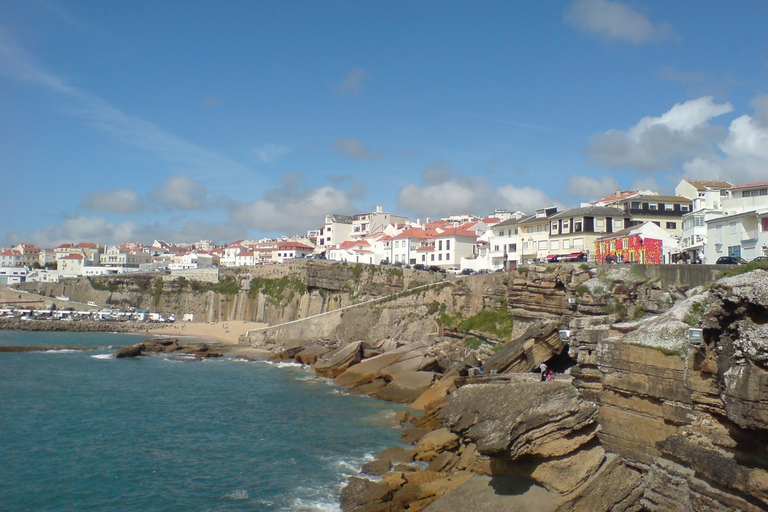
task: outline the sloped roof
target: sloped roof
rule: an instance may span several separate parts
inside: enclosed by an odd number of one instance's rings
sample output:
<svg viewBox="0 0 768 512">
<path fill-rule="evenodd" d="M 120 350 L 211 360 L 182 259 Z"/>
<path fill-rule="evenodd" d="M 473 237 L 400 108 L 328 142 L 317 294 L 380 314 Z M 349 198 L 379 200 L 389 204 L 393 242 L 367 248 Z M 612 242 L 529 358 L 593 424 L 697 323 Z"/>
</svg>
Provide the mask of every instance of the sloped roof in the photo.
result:
<svg viewBox="0 0 768 512">
<path fill-rule="evenodd" d="M 749 188 L 758 187 L 768 186 L 768 182 L 759 182 L 755 183 L 752 183 L 736 185 L 731 188 L 733 189 L 745 189 Z"/>
<path fill-rule="evenodd" d="M 560 212 L 550 217 L 550 219 L 561 219 L 573 217 L 590 216 L 623 216 L 626 214 L 624 210 L 619 208 L 603 206 L 587 206 L 585 207 L 580 207 L 574 208 Z"/>
<path fill-rule="evenodd" d="M 429 238 L 433 238 L 437 235 L 434 229 L 423 229 L 411 227 L 396 235 L 393 237 L 397 239 L 408 238 L 417 238 L 422 239 Z"/>
<path fill-rule="evenodd" d="M 493 226 L 494 228 L 507 227 L 518 225 L 523 222 L 532 218 L 535 218 L 535 215 L 527 215 L 518 219 L 514 218 L 503 221 Z"/>
<path fill-rule="evenodd" d="M 453 237 L 464 237 L 477 238 L 478 235 L 475 232 L 459 227 L 444 228 L 440 233 L 436 235 L 436 238 Z"/>
<path fill-rule="evenodd" d="M 331 222 L 337 223 L 348 224 L 352 224 L 354 219 L 353 216 L 347 215 L 336 214 L 332 214 L 328 216 Z"/>
<path fill-rule="evenodd" d="M 684 181 L 695 187 L 697 190 L 718 189 L 729 189 L 733 187 L 733 185 L 726 181 L 699 180 L 684 179 Z"/>
</svg>

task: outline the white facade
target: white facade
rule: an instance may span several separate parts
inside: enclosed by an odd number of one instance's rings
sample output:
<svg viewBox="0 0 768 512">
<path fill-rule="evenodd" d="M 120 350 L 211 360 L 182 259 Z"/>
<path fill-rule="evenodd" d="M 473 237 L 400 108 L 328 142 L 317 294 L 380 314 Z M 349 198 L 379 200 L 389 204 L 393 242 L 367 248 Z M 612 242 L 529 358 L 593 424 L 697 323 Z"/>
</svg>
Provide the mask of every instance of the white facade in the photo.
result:
<svg viewBox="0 0 768 512">
<path fill-rule="evenodd" d="M 437 235 L 434 240 L 434 248 L 435 260 L 434 264 L 445 267 L 459 267 L 462 258 L 471 258 L 475 256 L 475 246 L 477 237 L 474 233 L 458 228 L 451 228 Z"/>
<path fill-rule="evenodd" d="M 335 214 L 326 216 L 324 225 L 320 229 L 320 233 L 317 240 L 317 251 L 323 251 L 335 247 L 343 242 L 351 239 L 353 231 L 353 216 Z"/>
</svg>

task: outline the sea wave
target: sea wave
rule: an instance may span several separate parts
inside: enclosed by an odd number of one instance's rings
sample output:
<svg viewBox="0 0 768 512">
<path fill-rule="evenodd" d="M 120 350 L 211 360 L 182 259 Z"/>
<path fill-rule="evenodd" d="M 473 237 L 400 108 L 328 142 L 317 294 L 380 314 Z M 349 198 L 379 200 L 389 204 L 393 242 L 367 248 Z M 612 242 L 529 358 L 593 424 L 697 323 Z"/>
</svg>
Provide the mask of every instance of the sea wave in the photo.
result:
<svg viewBox="0 0 768 512">
<path fill-rule="evenodd" d="M 56 349 L 52 350 L 47 350 L 43 352 L 45 353 L 75 353 L 79 352 L 78 350 L 68 349 Z"/>
<path fill-rule="evenodd" d="M 100 354 L 92 355 L 89 357 L 96 359 L 114 359 L 115 357 L 114 353 L 109 353 L 111 354 Z"/>
</svg>

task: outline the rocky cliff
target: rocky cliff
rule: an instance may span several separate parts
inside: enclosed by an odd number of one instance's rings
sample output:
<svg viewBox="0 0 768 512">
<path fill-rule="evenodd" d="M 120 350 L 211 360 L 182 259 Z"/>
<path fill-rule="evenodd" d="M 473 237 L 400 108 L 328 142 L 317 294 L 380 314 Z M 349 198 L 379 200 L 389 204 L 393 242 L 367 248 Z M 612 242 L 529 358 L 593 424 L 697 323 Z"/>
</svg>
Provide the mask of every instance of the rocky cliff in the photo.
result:
<svg viewBox="0 0 768 512">
<path fill-rule="evenodd" d="M 525 311 L 527 329 L 495 351 L 482 367 L 483 374 L 463 377 L 461 371 L 433 372 L 431 383 L 414 403 L 426 411 L 403 436 L 414 448 L 384 451 L 366 471 L 379 475 L 379 481 L 354 478 L 342 494 L 342 510 L 388 511 L 519 510 L 588 511 L 611 510 L 768 510 L 768 458 L 766 452 L 768 406 L 768 272 L 760 270 L 720 280 L 707 289 L 673 286 L 665 288 L 625 267 L 552 269 L 548 267 L 521 273 L 508 282 L 508 304 Z M 383 363 L 367 372 L 358 370 L 366 359 L 348 365 L 343 373 L 356 375 L 357 382 L 383 380 L 391 373 Z M 544 383 L 532 370 L 542 363 L 567 371 Z M 435 343 L 426 352 L 439 360 L 448 346 Z M 703 342 L 689 342 L 689 328 L 702 328 Z M 427 461 L 426 469 L 417 470 L 412 461 Z"/>
</svg>

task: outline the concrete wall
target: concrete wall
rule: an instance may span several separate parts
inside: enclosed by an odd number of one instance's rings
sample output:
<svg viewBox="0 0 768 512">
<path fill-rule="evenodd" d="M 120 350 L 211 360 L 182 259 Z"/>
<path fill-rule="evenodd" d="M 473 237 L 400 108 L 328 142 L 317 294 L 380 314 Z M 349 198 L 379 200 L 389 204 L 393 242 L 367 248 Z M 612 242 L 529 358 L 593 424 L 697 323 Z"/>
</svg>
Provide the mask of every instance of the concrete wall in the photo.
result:
<svg viewBox="0 0 768 512">
<path fill-rule="evenodd" d="M 679 285 L 683 284 L 691 287 L 702 286 L 706 286 L 716 281 L 724 271 L 732 269 L 734 265 L 646 265 L 638 264 L 632 266 L 649 279 L 659 279 L 664 287 L 671 285 Z"/>
</svg>

